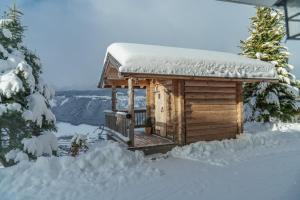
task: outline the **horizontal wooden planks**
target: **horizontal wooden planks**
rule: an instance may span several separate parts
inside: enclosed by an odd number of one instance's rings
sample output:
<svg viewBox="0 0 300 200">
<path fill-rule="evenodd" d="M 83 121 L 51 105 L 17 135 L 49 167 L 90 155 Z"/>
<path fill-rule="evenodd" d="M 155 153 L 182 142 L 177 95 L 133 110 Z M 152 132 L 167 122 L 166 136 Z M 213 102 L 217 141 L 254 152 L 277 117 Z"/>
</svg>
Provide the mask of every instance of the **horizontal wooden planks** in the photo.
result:
<svg viewBox="0 0 300 200">
<path fill-rule="evenodd" d="M 235 100 L 236 98 L 236 94 L 229 94 L 213 93 L 186 93 L 185 95 L 186 99 L 195 99 L 199 100 L 206 99 L 228 99 Z"/>
<path fill-rule="evenodd" d="M 206 123 L 217 123 L 221 122 L 232 123 L 234 122 L 237 123 L 237 118 L 234 116 L 230 116 L 226 117 L 219 115 L 215 115 L 211 116 L 201 116 L 193 118 L 189 117 L 186 117 L 186 122 L 188 127 L 190 123 L 191 124 Z"/>
<path fill-rule="evenodd" d="M 236 92 L 236 88 L 234 87 L 214 87 L 200 86 L 202 87 L 196 86 L 198 87 L 192 86 L 186 86 L 185 88 L 185 92 L 188 93 L 192 92 L 196 93 L 194 92 L 205 93 L 222 93 L 227 94 L 227 93 L 231 94 L 235 94 Z"/>
<path fill-rule="evenodd" d="M 186 117 L 188 118 L 195 119 L 199 118 L 200 121 L 200 118 L 212 118 L 210 119 L 217 118 L 223 119 L 226 118 L 233 119 L 233 120 L 237 119 L 236 112 L 236 110 L 229 110 L 225 111 L 221 110 L 213 110 L 209 111 L 190 111 L 186 112 Z"/>
<path fill-rule="evenodd" d="M 235 129 L 237 126 L 238 125 L 234 122 L 230 123 L 204 123 L 190 124 L 187 128 L 188 131 L 199 131 L 215 129 L 231 128 Z"/>
<path fill-rule="evenodd" d="M 186 127 L 186 142 L 189 143 L 204 140 L 218 140 L 228 138 L 234 138 L 237 134 L 238 130 L 237 121 L 237 101 L 236 96 L 237 86 L 236 82 L 198 81 L 185 81 L 185 105 Z"/>
<path fill-rule="evenodd" d="M 236 87 L 236 83 L 234 82 L 218 81 L 185 81 L 185 86 L 203 86 L 216 87 L 220 88 L 221 87 Z"/>
<path fill-rule="evenodd" d="M 189 99 L 186 101 L 186 105 L 205 105 L 209 104 L 216 105 L 236 105 L 236 100 L 234 99 Z"/>
<path fill-rule="evenodd" d="M 185 107 L 185 111 L 195 111 L 195 112 L 200 111 L 204 111 L 221 110 L 225 111 L 230 110 L 236 110 L 236 105 L 232 105 L 216 104 L 192 104 L 190 105 L 186 105 Z"/>
<path fill-rule="evenodd" d="M 187 129 L 189 132 L 188 137 L 203 136 L 203 135 L 212 134 L 212 135 L 217 134 L 236 134 L 237 132 L 237 125 L 233 126 L 225 127 L 216 127 L 218 126 L 213 127 L 213 126 L 209 128 L 205 129 L 204 128 L 202 129 L 195 130 Z"/>
</svg>

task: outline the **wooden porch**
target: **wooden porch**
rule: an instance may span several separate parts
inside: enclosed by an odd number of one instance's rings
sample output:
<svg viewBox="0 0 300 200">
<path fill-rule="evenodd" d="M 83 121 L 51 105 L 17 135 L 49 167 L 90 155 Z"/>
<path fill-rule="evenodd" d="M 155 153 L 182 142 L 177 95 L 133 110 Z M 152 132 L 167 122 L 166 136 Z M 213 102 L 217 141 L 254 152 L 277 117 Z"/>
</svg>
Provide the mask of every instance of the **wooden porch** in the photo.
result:
<svg viewBox="0 0 300 200">
<path fill-rule="evenodd" d="M 163 145 L 167 145 L 174 144 L 174 142 L 170 139 L 163 137 L 160 136 L 155 134 L 146 134 L 143 130 L 137 129 L 134 133 L 134 138 L 135 144 L 134 142 L 134 147 L 138 148 L 145 147 L 156 146 Z"/>
<path fill-rule="evenodd" d="M 108 134 L 109 139 L 112 139 L 126 144 L 130 150 L 142 150 L 147 154 L 151 154 L 161 152 L 166 152 L 176 145 L 173 140 L 168 138 L 159 136 L 155 134 L 153 130 L 151 130 L 151 133 L 146 133 L 146 128 L 152 129 L 152 127 L 147 127 L 147 113 L 146 109 L 134 109 L 134 120 L 127 110 L 109 111 L 105 111 L 105 121 L 106 127 Z M 134 125 L 133 132 L 130 125 L 132 120 L 134 121 Z"/>
</svg>

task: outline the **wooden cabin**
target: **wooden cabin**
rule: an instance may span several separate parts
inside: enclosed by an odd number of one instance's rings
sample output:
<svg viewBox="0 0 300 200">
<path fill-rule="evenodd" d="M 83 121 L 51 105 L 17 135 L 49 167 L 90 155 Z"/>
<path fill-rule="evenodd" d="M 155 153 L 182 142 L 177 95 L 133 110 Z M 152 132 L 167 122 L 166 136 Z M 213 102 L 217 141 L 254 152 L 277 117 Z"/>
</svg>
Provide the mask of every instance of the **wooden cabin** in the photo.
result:
<svg viewBox="0 0 300 200">
<path fill-rule="evenodd" d="M 199 141 L 220 140 L 235 137 L 243 132 L 243 100 L 242 83 L 246 82 L 277 81 L 277 75 L 274 65 L 266 62 L 228 53 L 191 49 L 124 43 L 115 43 L 108 47 L 102 72 L 99 88 L 112 88 L 112 110 L 105 112 L 106 126 L 110 137 L 125 143 L 132 149 L 138 149 L 149 150 L 149 154 L 155 149 L 187 144 Z M 128 88 L 128 110 L 124 111 L 117 110 L 117 103 L 116 92 L 117 88 Z M 134 105 L 135 89 L 146 89 L 146 109 L 135 109 Z M 141 130 L 142 127 L 149 131 Z"/>
</svg>

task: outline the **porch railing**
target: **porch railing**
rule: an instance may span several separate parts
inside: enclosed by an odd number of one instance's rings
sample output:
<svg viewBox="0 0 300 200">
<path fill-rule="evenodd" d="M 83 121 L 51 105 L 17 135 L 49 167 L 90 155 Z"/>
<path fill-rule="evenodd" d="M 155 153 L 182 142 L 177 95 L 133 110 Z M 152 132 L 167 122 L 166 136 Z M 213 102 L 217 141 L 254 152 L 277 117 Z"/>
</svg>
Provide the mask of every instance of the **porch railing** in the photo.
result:
<svg viewBox="0 0 300 200">
<path fill-rule="evenodd" d="M 116 136 L 124 142 L 131 143 L 130 138 L 134 138 L 134 136 L 130 136 L 129 126 L 130 124 L 130 116 L 127 111 L 128 110 L 120 110 L 115 112 L 113 111 L 105 111 L 105 123 L 106 127 L 114 131 L 115 133 L 114 135 Z M 147 127 L 146 126 L 146 117 L 147 117 L 146 113 L 146 109 L 136 109 L 135 112 L 135 128 Z"/>
<path fill-rule="evenodd" d="M 134 110 L 135 116 L 135 128 L 147 127 L 146 126 L 147 116 L 146 109 L 136 109 Z M 129 112 L 126 110 L 118 110 L 118 112 L 122 112 L 127 113 Z"/>
<path fill-rule="evenodd" d="M 129 129 L 128 131 L 129 124 L 129 120 L 126 112 L 117 112 L 109 111 L 105 111 L 105 123 L 106 127 L 119 133 L 123 136 L 125 137 L 129 137 Z"/>
</svg>

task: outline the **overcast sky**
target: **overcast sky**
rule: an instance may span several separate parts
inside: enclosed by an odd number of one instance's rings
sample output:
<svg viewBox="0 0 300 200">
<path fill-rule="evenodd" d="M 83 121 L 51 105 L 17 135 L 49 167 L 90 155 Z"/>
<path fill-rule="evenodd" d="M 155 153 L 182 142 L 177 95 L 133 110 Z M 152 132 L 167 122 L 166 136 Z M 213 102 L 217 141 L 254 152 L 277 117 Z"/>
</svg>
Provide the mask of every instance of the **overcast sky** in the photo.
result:
<svg viewBox="0 0 300 200">
<path fill-rule="evenodd" d="M 213 0 L 16 0 L 24 14 L 23 21 L 27 27 L 25 43 L 31 49 L 36 51 L 43 63 L 44 78 L 56 89 L 95 89 L 100 77 L 105 52 L 108 45 L 114 42 L 126 42 L 154 44 L 223 51 L 237 53 L 239 52 L 239 41 L 248 37 L 249 18 L 255 14 L 255 9 L 251 6 L 226 3 Z M 291 41 L 286 43 L 292 55 L 291 63 L 295 65 L 295 74 L 300 78 L 300 41 Z M 0 0 L 0 8 L 1 14 L 13 0 Z"/>
</svg>

